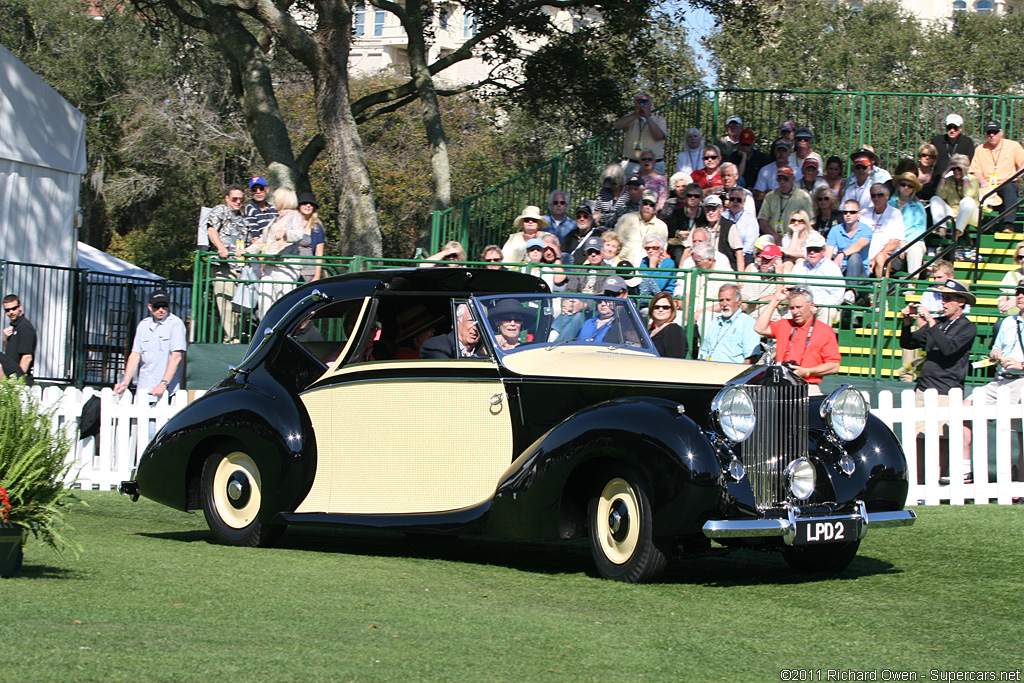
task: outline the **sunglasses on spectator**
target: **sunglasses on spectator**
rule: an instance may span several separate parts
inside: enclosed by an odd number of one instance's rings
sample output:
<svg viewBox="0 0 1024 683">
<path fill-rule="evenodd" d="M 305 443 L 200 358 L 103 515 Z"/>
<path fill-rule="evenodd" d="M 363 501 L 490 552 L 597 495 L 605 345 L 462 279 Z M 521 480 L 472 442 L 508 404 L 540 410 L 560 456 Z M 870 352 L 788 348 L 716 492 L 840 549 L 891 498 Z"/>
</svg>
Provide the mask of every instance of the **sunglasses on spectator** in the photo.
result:
<svg viewBox="0 0 1024 683">
<path fill-rule="evenodd" d="M 786 181 L 787 182 L 792 181 L 795 179 L 791 176 L 781 175 L 776 177 L 777 181 L 778 182 L 782 182 Z"/>
<path fill-rule="evenodd" d="M 821 197 L 819 197 L 818 202 L 827 201 L 831 202 L 832 200 L 832 198 L 831 197 L 823 196 Z"/>
<path fill-rule="evenodd" d="M 18 304 L 11 307 L 4 307 L 4 311 L 6 312 L 10 312 L 18 310 L 21 306 L 22 305 Z"/>
<path fill-rule="evenodd" d="M 859 213 L 859 210 L 843 210 L 841 213 L 845 215 L 851 215 Z"/>
<path fill-rule="evenodd" d="M 995 135 L 1002 131 L 996 130 L 992 130 L 994 131 L 987 131 L 986 130 L 985 135 Z"/>
<path fill-rule="evenodd" d="M 501 258 L 497 258 L 488 258 L 482 259 L 486 262 L 501 262 Z"/>
<path fill-rule="evenodd" d="M 887 196 L 886 194 L 882 193 L 870 193 L 870 197 L 873 198 L 883 198 Z"/>
<path fill-rule="evenodd" d="M 648 245 L 644 247 L 644 251 L 649 251 L 653 250 L 657 251 L 661 249 L 661 247 L 656 245 Z"/>
<path fill-rule="evenodd" d="M 791 224 L 804 224 L 807 222 L 802 219 L 797 218 L 793 218 L 788 222 Z"/>
<path fill-rule="evenodd" d="M 528 223 L 526 222 L 535 223 L 539 223 L 538 219 L 534 218 L 523 218 L 523 223 Z"/>
<path fill-rule="evenodd" d="M 1019 252 L 1016 254 L 1017 258 L 1024 258 L 1024 252 Z M 14 310 L 12 309 L 4 309 L 7 310 Z"/>
<path fill-rule="evenodd" d="M 946 126 L 946 130 L 960 129 L 960 126 L 958 126 L 954 124 L 949 124 Z"/>
<path fill-rule="evenodd" d="M 937 155 L 928 153 L 920 153 L 918 158 L 937 158 Z"/>
<path fill-rule="evenodd" d="M 655 160 L 651 157 L 643 157 L 639 160 L 642 162 L 646 162 L 648 161 L 652 162 Z"/>
<path fill-rule="evenodd" d="M 444 256 L 442 260 L 456 261 L 460 258 L 458 254 L 449 254 Z"/>
<path fill-rule="evenodd" d="M 586 255 L 601 254 L 601 250 L 592 249 L 588 249 L 587 251 L 586 249 Z"/>
<path fill-rule="evenodd" d="M 705 160 L 712 160 L 720 158 L 716 155 L 707 155 L 703 156 L 704 161 Z"/>
<path fill-rule="evenodd" d="M 240 202 L 244 201 L 244 197 L 230 197 L 229 196 L 228 201 L 235 202 Z"/>
<path fill-rule="evenodd" d="M 688 194 L 687 193 L 686 198 L 698 198 L 698 199 L 703 197 L 703 195 L 699 194 Z"/>
<path fill-rule="evenodd" d="M 605 290 L 603 293 L 604 296 L 609 297 L 617 297 L 621 293 L 618 291 Z M 607 305 L 611 305 L 611 302 L 604 301 L 600 301 L 597 303 L 603 303 Z"/>
<path fill-rule="evenodd" d="M 649 200 L 646 200 L 642 201 L 642 204 L 648 206 L 656 206 L 656 202 L 654 202 Z"/>
<path fill-rule="evenodd" d="M 807 247 L 807 252 L 810 253 L 817 253 L 822 252 L 824 248 L 820 247 Z"/>
<path fill-rule="evenodd" d="M 155 304 L 151 304 L 151 307 L 155 310 L 165 309 L 169 308 L 169 304 L 165 303 L 159 303 Z"/>
<path fill-rule="evenodd" d="M 585 218 L 592 218 L 591 214 L 580 212 L 581 213 L 577 213 L 575 217 L 577 220 Z"/>
<path fill-rule="evenodd" d="M 527 249 L 528 253 L 530 251 L 542 251 L 543 247 L 536 246 L 532 246 Z M 445 258 L 448 258 L 453 255 L 448 255 L 450 256 Z"/>
<path fill-rule="evenodd" d="M 730 197 L 729 196 L 728 201 L 735 202 L 744 202 L 744 198 L 742 197 Z"/>
<path fill-rule="evenodd" d="M 565 201 L 560 201 L 556 200 L 551 202 L 552 205 L 565 205 L 568 203 Z"/>
<path fill-rule="evenodd" d="M 654 310 L 671 310 L 672 306 L 665 304 L 659 304 L 652 306 L 653 311 Z"/>
<path fill-rule="evenodd" d="M 868 168 L 868 166 L 863 164 L 856 164 L 853 168 L 863 170 Z"/>
<path fill-rule="evenodd" d="M 899 183 L 899 188 L 909 188 L 913 189 L 913 185 L 907 182 L 903 182 Z"/>
</svg>

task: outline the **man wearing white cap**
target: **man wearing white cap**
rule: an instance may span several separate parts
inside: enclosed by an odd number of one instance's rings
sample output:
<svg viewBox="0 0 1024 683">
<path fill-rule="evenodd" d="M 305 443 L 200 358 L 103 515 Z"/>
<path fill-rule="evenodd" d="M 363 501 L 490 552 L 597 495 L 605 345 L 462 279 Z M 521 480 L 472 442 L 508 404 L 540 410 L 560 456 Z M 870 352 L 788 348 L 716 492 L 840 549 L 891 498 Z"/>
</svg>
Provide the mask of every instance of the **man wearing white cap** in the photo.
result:
<svg viewBox="0 0 1024 683">
<path fill-rule="evenodd" d="M 791 274 L 795 276 L 827 277 L 842 278 L 843 274 L 838 265 L 826 257 L 826 240 L 818 231 L 811 231 L 805 241 L 805 259 L 800 261 L 793 267 Z M 821 321 L 831 324 L 833 320 L 838 319 L 838 311 L 835 307 L 841 303 L 844 295 L 844 282 L 838 280 L 830 282 L 806 278 L 802 280 L 812 292 L 817 311 L 817 318 Z"/>
<path fill-rule="evenodd" d="M 955 154 L 964 154 L 970 161 L 973 157 L 975 148 L 974 140 L 968 136 L 963 135 L 963 118 L 959 114 L 951 113 L 945 119 L 946 134 L 937 134 L 932 138 L 931 143 L 938 150 L 938 156 L 933 177 L 941 177 L 948 164 L 951 157 Z"/>
<path fill-rule="evenodd" d="M 721 151 L 723 158 L 732 155 L 738 147 L 740 135 L 743 127 L 742 119 L 736 115 L 732 115 L 727 118 L 726 123 L 726 134 L 718 139 L 717 145 Z"/>
</svg>

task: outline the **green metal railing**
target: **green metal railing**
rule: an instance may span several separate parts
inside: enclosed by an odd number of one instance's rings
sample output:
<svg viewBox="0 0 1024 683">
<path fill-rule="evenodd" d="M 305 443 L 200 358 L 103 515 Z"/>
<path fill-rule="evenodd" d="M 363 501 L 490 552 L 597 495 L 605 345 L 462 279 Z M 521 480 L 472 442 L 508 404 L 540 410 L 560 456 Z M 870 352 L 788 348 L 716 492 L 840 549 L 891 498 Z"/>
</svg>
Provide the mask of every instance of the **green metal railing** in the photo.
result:
<svg viewBox="0 0 1024 683">
<path fill-rule="evenodd" d="M 970 96 L 950 94 L 707 89 L 690 91 L 656 109 L 659 115 L 665 116 L 668 129 L 665 150 L 667 176 L 674 172 L 676 156 L 684 144 L 686 128 L 695 127 L 703 131 L 706 141 L 714 141 L 723 133 L 725 118 L 736 113 L 757 136 L 760 147 L 765 150 L 777 134 L 779 123 L 787 119 L 811 127 L 815 134 L 814 149 L 824 157 L 839 155 L 849 172 L 848 153 L 868 143 L 874 147 L 884 167 L 891 170 L 902 157 L 916 157 L 917 146 L 943 131 L 946 114 L 957 113 L 964 117 L 964 134 L 980 139 L 985 120 L 999 118 L 1007 138 L 1016 138 L 1024 129 L 1024 96 Z M 460 241 L 471 255 L 478 255 L 482 247 L 493 242 L 500 246 L 513 231 L 512 222 L 524 206 L 532 204 L 546 212 L 548 192 L 558 188 L 569 192 L 572 205 L 596 196 L 603 166 L 621 160 L 622 134 L 612 130 L 551 159 L 529 171 L 432 215 L 431 251 L 436 253 L 447 240 Z"/>
<path fill-rule="evenodd" d="M 698 336 L 700 327 L 711 320 L 718 286 L 728 283 L 741 285 L 763 283 L 781 286 L 803 285 L 836 286 L 854 290 L 858 301 L 870 300 L 871 304 L 845 302 L 824 308 L 834 310 L 833 324 L 843 356 L 840 374 L 885 378 L 897 376 L 905 358 L 899 343 L 901 325 L 900 310 L 909 302 L 916 302 L 931 283 L 924 281 L 909 281 L 896 278 L 874 279 L 835 278 L 785 274 L 773 274 L 764 280 L 756 273 L 694 270 L 638 270 L 639 275 L 656 272 L 660 276 L 673 276 L 677 281 L 686 338 L 692 340 Z M 210 264 L 221 261 L 216 253 L 197 252 L 192 311 L 196 311 L 194 343 L 220 343 L 222 331 L 213 300 L 213 284 L 221 280 L 209 276 Z M 972 361 L 987 357 L 993 339 L 993 325 L 999 317 L 994 300 L 1003 292 L 999 284 L 979 283 L 971 288 L 979 299 L 970 316 L 978 325 L 979 332 L 971 351 Z M 428 262 L 402 259 L 351 257 L 340 258 L 322 257 L 326 274 L 408 267 L 426 267 Z M 615 267 L 561 266 L 557 269 L 568 274 L 597 270 L 608 274 L 633 275 Z M 242 319 L 242 337 L 251 339 L 259 320 L 254 315 Z M 986 369 L 970 369 L 967 384 L 979 384 L 989 380 Z M 747 298 L 744 292 L 744 299 L 751 315 L 756 316 L 757 301 Z M 443 262 L 450 265 L 487 266 L 485 262 Z M 633 297 L 642 308 L 650 297 Z M 234 280 L 236 284 L 246 282 L 258 286 L 258 281 Z"/>
</svg>

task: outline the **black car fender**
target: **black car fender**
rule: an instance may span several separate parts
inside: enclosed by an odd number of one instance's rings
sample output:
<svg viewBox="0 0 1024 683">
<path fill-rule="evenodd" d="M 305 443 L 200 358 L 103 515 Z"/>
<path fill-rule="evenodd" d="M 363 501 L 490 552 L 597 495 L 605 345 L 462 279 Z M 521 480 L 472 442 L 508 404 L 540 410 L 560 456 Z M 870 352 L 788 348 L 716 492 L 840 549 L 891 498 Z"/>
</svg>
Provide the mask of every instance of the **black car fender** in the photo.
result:
<svg viewBox="0 0 1024 683">
<path fill-rule="evenodd" d="M 837 502 L 842 503 L 860 500 L 866 503 L 868 511 L 893 511 L 903 509 L 909 488 L 908 471 L 905 455 L 898 439 L 884 422 L 877 417 L 869 414 L 864 431 L 856 440 L 844 443 L 833 438 L 829 439 L 823 431 L 814 451 L 823 466 L 818 471 L 828 476 Z M 848 476 L 840 472 L 837 463 L 844 453 L 853 459 L 856 469 Z"/>
<path fill-rule="evenodd" d="M 137 478 L 140 494 L 161 503 L 182 510 L 200 509 L 202 505 L 200 486 L 204 462 L 212 455 L 241 451 L 250 456 L 259 468 L 263 502 L 259 516 L 262 521 L 269 521 L 279 512 L 293 510 L 310 490 L 316 469 L 316 446 L 311 423 L 300 401 L 276 385 L 271 377 L 264 375 L 258 385 L 233 379 L 226 380 L 173 416 L 145 451 L 139 463 Z"/>
<path fill-rule="evenodd" d="M 515 459 L 497 488 L 486 533 L 496 536 L 556 538 L 576 537 L 585 533 L 587 501 L 612 477 L 636 478 L 647 489 L 652 508 L 655 534 L 666 536 L 695 532 L 720 500 L 723 483 L 720 464 L 706 435 L 677 402 L 651 397 L 632 397 L 606 401 L 576 412 L 545 433 Z"/>
</svg>

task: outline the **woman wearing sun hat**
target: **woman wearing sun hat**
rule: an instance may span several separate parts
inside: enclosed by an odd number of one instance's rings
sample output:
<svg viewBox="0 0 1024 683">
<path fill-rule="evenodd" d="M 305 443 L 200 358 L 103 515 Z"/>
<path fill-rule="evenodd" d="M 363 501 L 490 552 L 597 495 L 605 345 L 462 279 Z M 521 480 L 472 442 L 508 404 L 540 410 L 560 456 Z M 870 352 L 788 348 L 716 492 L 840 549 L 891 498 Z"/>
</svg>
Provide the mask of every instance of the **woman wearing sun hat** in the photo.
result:
<svg viewBox="0 0 1024 683">
<path fill-rule="evenodd" d="M 927 220 L 924 206 L 918 199 L 916 193 L 921 190 L 922 185 L 915 173 L 905 172 L 896 176 L 893 180 L 896 192 L 888 203 L 900 210 L 903 216 L 905 240 L 901 243 L 901 247 L 923 234 L 927 227 Z M 921 267 L 926 250 L 925 240 L 920 240 L 909 248 L 904 254 L 907 262 L 907 273 L 913 273 Z"/>
<path fill-rule="evenodd" d="M 514 226 L 517 231 L 510 236 L 502 248 L 504 262 L 515 263 L 525 262 L 526 244 L 531 239 L 540 238 L 539 232 L 547 227 L 547 221 L 542 216 L 538 207 L 533 205 L 528 205 L 514 221 Z"/>
</svg>

